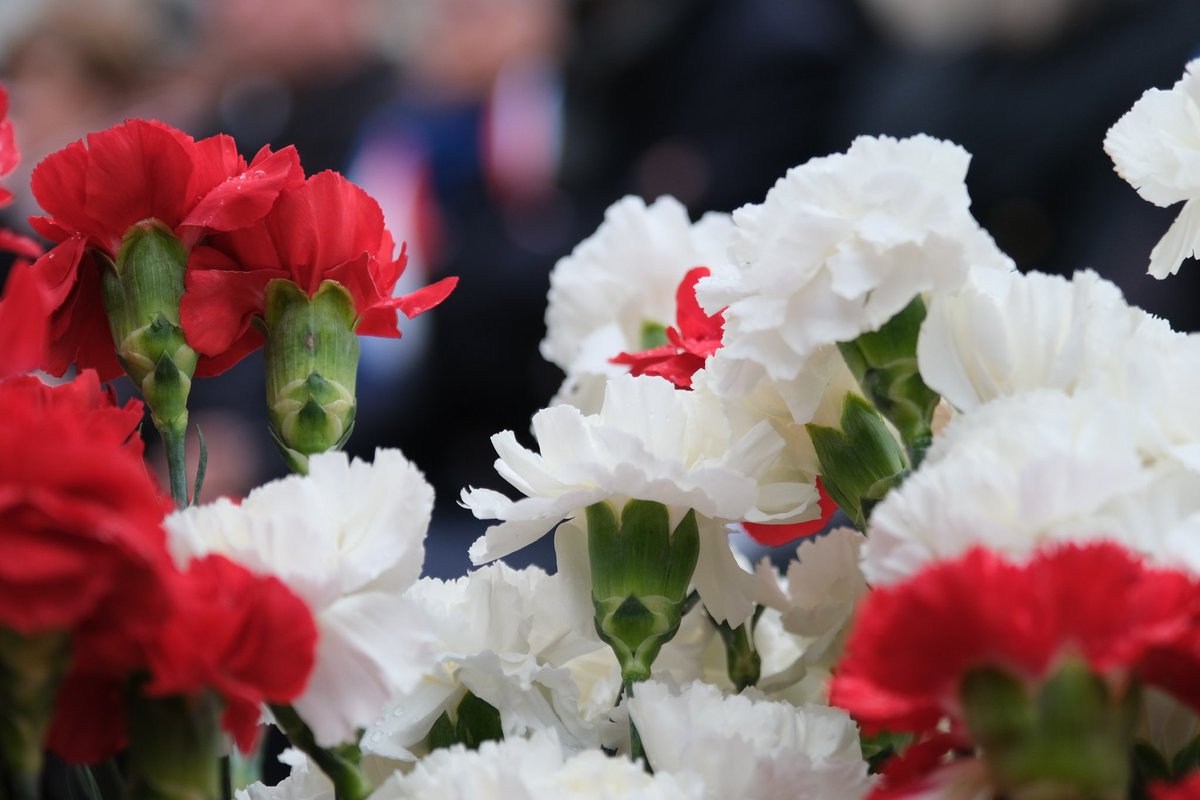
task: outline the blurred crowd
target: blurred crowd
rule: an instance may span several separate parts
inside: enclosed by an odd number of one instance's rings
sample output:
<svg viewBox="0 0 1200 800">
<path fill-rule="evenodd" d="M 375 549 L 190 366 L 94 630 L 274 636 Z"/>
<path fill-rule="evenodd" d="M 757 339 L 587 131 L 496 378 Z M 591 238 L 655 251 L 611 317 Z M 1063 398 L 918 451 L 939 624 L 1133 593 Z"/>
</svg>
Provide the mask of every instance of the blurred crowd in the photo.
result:
<svg viewBox="0 0 1200 800">
<path fill-rule="evenodd" d="M 0 62 L 24 161 L 7 183 L 19 197 L 5 223 L 16 226 L 35 209 L 24 184 L 37 160 L 80 136 L 130 117 L 158 118 L 198 136 L 229 132 L 245 154 L 295 143 L 307 172 L 342 170 L 379 200 L 396 239 L 407 241 L 411 288 L 449 274 L 462 280 L 444 306 L 406 326 L 403 340 L 364 340 L 359 382 L 360 411 L 350 451 L 367 456 L 378 445 L 398 446 L 425 471 L 439 494 L 429 569 L 444 576 L 464 570 L 466 546 L 481 529 L 454 501 L 467 485 L 499 487 L 488 436 L 505 428 L 524 436 L 531 414 L 550 399 L 562 377 L 538 355 L 550 268 L 598 225 L 606 207 L 624 194 L 677 196 L 696 215 L 758 201 L 790 165 L 845 148 L 856 134 L 928 134 L 957 141 L 974 154 L 969 180 L 975 215 L 1022 268 L 1067 273 L 1090 266 L 1122 286 L 1130 300 L 1188 330 L 1200 326 L 1193 299 L 1200 290 L 1200 267 L 1186 265 L 1168 287 L 1144 276 L 1149 252 L 1175 213 L 1143 202 L 1114 173 L 1101 145 L 1105 131 L 1149 86 L 1169 87 L 1200 52 L 1200 3 L 1194 0 L 286 0 L 5 0 L 0 7 Z M 264 432 L 262 362 L 251 358 L 221 378 L 197 383 L 193 401 L 212 456 L 208 493 L 238 495 L 282 470 Z"/>
</svg>

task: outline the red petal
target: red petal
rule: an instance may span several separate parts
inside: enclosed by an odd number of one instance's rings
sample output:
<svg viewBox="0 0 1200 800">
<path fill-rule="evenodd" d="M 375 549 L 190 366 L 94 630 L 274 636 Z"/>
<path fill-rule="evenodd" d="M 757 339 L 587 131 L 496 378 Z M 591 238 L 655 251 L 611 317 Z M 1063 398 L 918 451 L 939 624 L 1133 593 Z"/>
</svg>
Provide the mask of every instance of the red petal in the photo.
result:
<svg viewBox="0 0 1200 800">
<path fill-rule="evenodd" d="M 28 259 L 38 259 L 45 251 L 41 244 L 32 238 L 19 234 L 7 229 L 0 229 L 0 249 Z"/>
<path fill-rule="evenodd" d="M 86 178 L 86 210 L 107 233 L 113 243 L 117 243 L 131 224 L 154 217 L 174 229 L 180 223 L 189 203 L 188 190 L 193 168 L 193 141 L 180 131 L 158 123 L 131 119 L 124 124 L 88 136 L 88 166 Z"/>
<path fill-rule="evenodd" d="M 18 262 L 13 266 L 6 284 L 4 294 L 0 301 L 0 342 L 5 343 L 0 350 L 0 378 L 34 369 L 40 366 L 45 356 L 49 331 L 50 296 L 38 281 L 35 270 L 32 266 Z"/>
<path fill-rule="evenodd" d="M 31 190 L 39 205 L 53 219 L 53 227 L 39 225 L 39 217 L 30 220 L 38 232 L 53 240 L 61 241 L 70 230 L 100 240 L 105 234 L 95 223 L 87 212 L 86 189 L 86 179 L 88 167 L 88 151 L 82 141 L 77 141 L 41 160 L 31 174 Z"/>
<path fill-rule="evenodd" d="M 392 300 L 390 304 L 404 314 L 407 318 L 411 319 L 439 305 L 450 295 L 457 285 L 459 277 L 448 277 L 420 289 L 407 295 Z"/>
<path fill-rule="evenodd" d="M 251 328 L 253 317 L 263 314 L 266 286 L 272 279 L 290 277 L 275 270 L 262 270 L 247 272 L 232 270 L 211 270 L 189 269 L 185 277 L 185 291 L 180 308 L 181 324 L 188 342 L 195 350 L 209 357 L 223 356 L 236 342 L 242 341 Z M 245 350 L 238 358 L 248 354 L 252 350 Z"/>
<path fill-rule="evenodd" d="M 299 166 L 299 159 L 293 146 L 256 161 L 250 168 L 226 178 L 209 190 L 187 216 L 183 224 L 218 231 L 229 231 L 248 226 L 259 220 L 271 210 L 283 189 Z"/>
<path fill-rule="evenodd" d="M 743 526 L 749 536 L 760 544 L 769 547 L 780 547 L 798 539 L 814 535 L 824 530 L 838 509 L 837 505 L 827 493 L 819 477 L 815 482 L 819 497 L 818 504 L 819 516 L 812 521 L 776 525 L 763 523 L 743 522 Z"/>
</svg>

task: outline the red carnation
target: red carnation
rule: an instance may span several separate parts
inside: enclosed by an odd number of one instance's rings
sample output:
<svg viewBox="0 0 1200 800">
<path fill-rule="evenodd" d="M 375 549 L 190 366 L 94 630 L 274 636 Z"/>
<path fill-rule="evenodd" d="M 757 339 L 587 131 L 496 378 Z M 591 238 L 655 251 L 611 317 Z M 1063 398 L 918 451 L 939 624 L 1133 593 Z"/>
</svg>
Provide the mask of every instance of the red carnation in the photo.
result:
<svg viewBox="0 0 1200 800">
<path fill-rule="evenodd" d="M 276 578 L 258 576 L 222 556 L 212 555 L 192 562 L 184 573 L 171 573 L 170 592 L 164 608 L 170 610 L 147 641 L 133 650 L 135 663 L 117 665 L 93 648 L 94 640 L 76 648 L 76 662 L 60 690 L 47 745 L 62 758 L 75 763 L 95 763 L 116 754 L 128 744 L 128 692 L 136 691 L 146 698 L 198 695 L 209 690 L 222 698 L 224 711 L 220 722 L 242 750 L 250 753 L 257 737 L 261 703 L 288 703 L 302 693 L 315 661 L 316 627 L 309 607 Z"/>
<path fill-rule="evenodd" d="M 57 629 L 75 631 L 77 636 L 98 635 L 116 642 L 141 633 L 156 622 L 161 604 L 161 573 L 168 561 L 160 521 L 170 508 L 144 467 L 137 430 L 143 408 L 136 400 L 119 409 L 101 389 L 95 373 L 86 372 L 70 384 L 50 388 L 33 377 L 22 376 L 0 383 L 0 553 L 0 625 L 28 634 Z"/>
<path fill-rule="evenodd" d="M 176 582 L 173 613 L 149 651 L 151 679 L 142 691 L 149 697 L 196 693 L 207 689 L 219 693 L 226 701 L 222 724 L 243 751 L 250 752 L 256 739 L 261 703 L 289 703 L 303 692 L 314 664 L 317 634 L 315 622 L 307 605 L 275 577 L 257 575 L 217 554 L 193 561 Z"/>
<path fill-rule="evenodd" d="M 958 560 L 937 563 L 906 582 L 871 592 L 861 609 L 830 690 L 831 702 L 849 710 L 869 734 L 882 730 L 930 731 L 942 717 L 960 718 L 960 687 L 969 670 L 994 666 L 1035 685 L 1070 656 L 1080 657 L 1093 671 L 1120 686 L 1133 674 L 1155 683 L 1154 657 L 1168 652 L 1186 660 L 1194 671 L 1200 650 L 1189 646 L 1197 626 L 1197 585 L 1181 573 L 1146 568 L 1136 557 L 1113 543 L 1082 546 L 1071 545 L 1042 552 L 1026 566 L 1015 565 L 984 549 L 974 549 Z"/>
<path fill-rule="evenodd" d="M 676 327 L 666 328 L 668 343 L 639 353 L 622 353 L 610 360 L 615 364 L 629 365 L 632 375 L 655 375 L 665 378 L 681 389 L 691 389 L 693 375 L 703 367 L 707 358 L 720 349 L 723 332 L 723 312 L 707 315 L 696 299 L 696 284 L 711 273 L 707 267 L 696 267 L 687 272 L 679 286 L 676 295 Z"/>
<path fill-rule="evenodd" d="M 189 264 L 180 314 L 189 345 L 210 358 L 199 366 L 198 375 L 220 373 L 263 344 L 263 335 L 251 322 L 264 314 L 266 286 L 275 278 L 293 282 L 311 298 L 326 279 L 340 283 L 351 295 L 358 318 L 355 330 L 360 335 L 399 337 L 397 311 L 411 318 L 439 304 L 453 289 L 458 279 L 447 278 L 402 297 L 392 296 L 406 265 L 405 252 L 396 257 L 394 240 L 385 226 L 381 209 L 369 195 L 337 173 L 323 172 L 284 192 L 271 212 L 251 227 L 212 237 L 206 246 L 196 249 Z"/>
<path fill-rule="evenodd" d="M 284 187 L 301 182 L 303 175 L 293 147 L 273 153 L 265 147 L 249 165 L 238 155 L 232 138 L 222 135 L 197 142 L 180 131 L 155 121 L 131 120 L 105 131 L 92 134 L 45 158 L 34 171 L 31 182 L 33 194 L 47 215 L 29 220 L 37 231 L 59 245 L 36 262 L 40 280 L 52 292 L 51 345 L 44 368 L 59 375 L 73 362 L 97 370 L 105 381 L 121 373 L 112 344 L 101 295 L 101 267 L 115 259 L 125 233 L 137 223 L 154 218 L 167 226 L 188 249 L 208 232 L 226 231 L 250 225 L 269 210 Z"/>
</svg>

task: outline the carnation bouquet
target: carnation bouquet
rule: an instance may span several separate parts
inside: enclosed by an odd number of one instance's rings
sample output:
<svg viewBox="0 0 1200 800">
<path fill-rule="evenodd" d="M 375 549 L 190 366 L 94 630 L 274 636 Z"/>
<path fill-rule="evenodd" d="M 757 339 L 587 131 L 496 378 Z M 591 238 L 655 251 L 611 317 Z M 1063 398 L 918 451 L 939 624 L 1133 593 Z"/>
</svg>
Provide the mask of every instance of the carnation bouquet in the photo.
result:
<svg viewBox="0 0 1200 800">
<path fill-rule="evenodd" d="M 17 255 L 0 304 L 0 798 L 38 800 L 48 789 L 94 800 L 549 798 L 1104 800 L 1200 798 L 1200 342 L 1125 302 L 1118 288 L 1090 271 L 1066 278 L 1018 272 L 969 212 L 966 151 L 944 140 L 859 137 L 845 151 L 793 167 L 758 204 L 696 220 L 673 198 L 619 200 L 595 233 L 553 268 L 541 353 L 567 376 L 530 431 L 495 433 L 496 471 L 510 488 L 464 487 L 459 501 L 482 522 L 469 575 L 446 581 L 421 576 L 434 490 L 402 452 L 380 448 L 370 463 L 339 453 L 354 427 L 359 336 L 399 337 L 398 323 L 453 299 L 454 277 L 398 296 L 406 258 L 373 199 L 337 173 L 306 174 L 293 147 L 243 158 L 226 135 L 198 141 L 160 122 L 131 120 L 53 153 L 34 169 L 31 190 L 45 213 L 30 222 L 50 247 L 5 231 L 0 244 Z M 1200 252 L 1200 60 L 1170 90 L 1148 90 L 1103 142 L 1119 173 L 1150 203 L 1185 205 L 1150 257 L 1150 274 L 1163 279 Z M 201 501 L 204 466 L 189 476 L 184 452 L 191 382 L 222 372 L 259 347 L 265 348 L 267 433 L 294 474 L 234 500 Z M 286 735 L 289 777 L 272 787 L 256 779 L 268 725 Z M 164 491 L 146 470 L 139 431 L 146 413 L 163 440 L 170 478 Z M 552 534 L 558 571 L 510 568 L 502 558 Z M 791 554 L 784 569 L 748 559 L 735 543 L 747 537 Z M 119 405 L 104 383 L 124 372 L 141 396 Z M 17 163 L 10 123 L 0 124 L 0 169 Z"/>
</svg>

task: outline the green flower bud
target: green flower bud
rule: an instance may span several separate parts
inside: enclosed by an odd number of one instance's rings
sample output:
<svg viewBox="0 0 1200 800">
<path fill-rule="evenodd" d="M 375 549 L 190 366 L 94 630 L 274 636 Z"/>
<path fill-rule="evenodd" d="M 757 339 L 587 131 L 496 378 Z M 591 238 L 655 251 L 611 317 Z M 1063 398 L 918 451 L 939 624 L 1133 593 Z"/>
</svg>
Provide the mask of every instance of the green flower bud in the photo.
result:
<svg viewBox="0 0 1200 800">
<path fill-rule="evenodd" d="M 156 220 L 146 220 L 130 228 L 123 239 L 115 262 L 102 275 L 104 302 L 119 361 L 144 396 L 156 427 L 161 431 L 184 431 L 187 423 L 187 400 L 198 359 L 196 352 L 187 344 L 180 323 L 179 304 L 183 294 L 187 251 L 166 226 Z"/>
<path fill-rule="evenodd" d="M 847 365 L 867 397 L 898 430 L 906 447 L 913 469 L 919 465 L 932 440 L 932 417 L 940 397 L 925 385 L 918 370 L 917 345 L 921 325 L 927 315 L 923 301 L 919 296 L 877 331 L 863 334 L 851 342 L 839 344 L 839 348 Z"/>
<path fill-rule="evenodd" d="M 1033 691 L 1013 674 L 997 668 L 977 668 L 966 675 L 960 690 L 965 720 L 997 787 L 997 794 L 1019 800 L 1038 800 L 1054 798 L 1085 800 L 1118 800 L 1127 797 L 1132 775 L 1130 757 L 1139 696 L 1136 686 L 1123 693 L 1115 695 L 1101 676 L 1095 674 L 1083 660 L 1069 659 Z"/>
<path fill-rule="evenodd" d="M 293 282 L 275 279 L 267 286 L 265 323 L 267 331 L 265 347 L 268 415 L 271 435 L 291 468 L 305 474 L 309 456 L 342 447 L 352 432 L 356 408 L 355 392 L 359 345 L 354 329 L 357 319 L 353 299 L 344 287 L 333 281 L 324 281 L 311 299 Z"/>
<path fill-rule="evenodd" d="M 847 393 L 844 397 L 839 429 L 810 424 L 806 426 L 820 463 L 823 485 L 830 496 L 860 529 L 864 527 L 871 508 L 907 474 L 908 463 L 900 446 L 875 407 L 857 394 Z"/>
<path fill-rule="evenodd" d="M 599 635 L 615 651 L 626 682 L 648 679 L 652 664 L 662 646 L 677 632 L 686 604 L 687 592 L 699 555 L 699 531 L 694 510 L 689 510 L 672 533 L 666 506 L 652 501 L 630 500 L 622 508 L 620 523 L 611 502 L 600 502 L 587 507 L 588 545 L 593 587 L 592 591 L 596 628 Z"/>
</svg>

